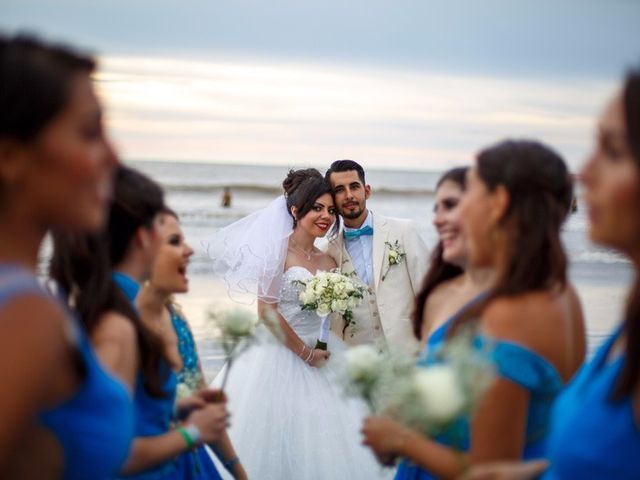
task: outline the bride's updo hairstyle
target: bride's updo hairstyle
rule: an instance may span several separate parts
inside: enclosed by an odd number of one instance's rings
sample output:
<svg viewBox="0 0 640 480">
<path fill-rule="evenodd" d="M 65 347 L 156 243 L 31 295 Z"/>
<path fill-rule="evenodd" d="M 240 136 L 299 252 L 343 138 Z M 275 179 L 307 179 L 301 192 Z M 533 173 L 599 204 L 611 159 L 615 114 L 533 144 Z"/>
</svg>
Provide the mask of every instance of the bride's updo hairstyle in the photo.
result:
<svg viewBox="0 0 640 480">
<path fill-rule="evenodd" d="M 307 168 L 309 169 L 290 170 L 282 185 L 284 190 L 286 199 L 288 212 L 292 216 L 294 229 L 297 225 L 297 221 L 305 216 L 313 207 L 317 199 L 322 195 L 329 194 L 333 197 L 333 193 L 329 182 L 325 180 L 321 173 L 316 168 Z M 336 215 L 336 220 L 331 231 L 331 235 L 335 235 L 339 228 L 339 219 Z M 291 211 L 292 207 L 296 207 L 297 213 L 295 217 Z"/>
<path fill-rule="evenodd" d="M 561 242 L 560 229 L 569 212 L 573 194 L 573 182 L 563 159 L 553 150 L 539 142 L 524 140 L 506 140 L 481 151 L 476 160 L 476 172 L 489 191 L 493 193 L 500 184 L 509 193 L 509 205 L 496 227 L 506 233 L 507 239 L 502 264 L 495 287 L 490 291 L 488 297 L 459 318 L 451 332 L 455 331 L 460 323 L 479 317 L 484 307 L 497 298 L 514 296 L 532 291 L 562 289 L 566 285 L 568 261 Z"/>
</svg>

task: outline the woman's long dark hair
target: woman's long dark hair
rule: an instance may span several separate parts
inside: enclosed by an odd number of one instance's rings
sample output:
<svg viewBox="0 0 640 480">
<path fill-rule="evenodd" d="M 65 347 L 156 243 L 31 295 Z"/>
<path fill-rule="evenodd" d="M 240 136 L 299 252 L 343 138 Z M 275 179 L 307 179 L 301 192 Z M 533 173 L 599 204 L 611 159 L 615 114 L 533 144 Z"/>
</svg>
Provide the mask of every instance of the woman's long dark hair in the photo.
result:
<svg viewBox="0 0 640 480">
<path fill-rule="evenodd" d="M 46 127 L 67 107 L 73 90 L 73 82 L 79 76 L 92 74 L 96 66 L 93 59 L 65 46 L 44 43 L 35 37 L 22 34 L 10 38 L 0 34 L 0 141 L 8 140 L 27 145 L 37 140 Z M 0 184 L 0 209 L 9 208 L 4 185 Z"/>
<path fill-rule="evenodd" d="M 64 46 L 47 44 L 30 35 L 21 34 L 13 37 L 0 36 L 0 113 L 0 138 L 9 138 L 26 143 L 35 139 L 42 131 L 66 106 L 72 91 L 72 82 L 78 74 L 90 75 L 95 70 L 95 60 Z"/>
<path fill-rule="evenodd" d="M 563 289 L 567 281 L 567 258 L 560 239 L 560 229 L 569 211 L 573 193 L 572 180 L 565 163 L 559 155 L 548 147 L 536 141 L 518 140 L 507 140 L 485 149 L 478 155 L 476 165 L 477 173 L 491 193 L 499 186 L 503 186 L 509 193 L 509 205 L 498 226 L 507 233 L 505 265 L 499 273 L 496 284 L 485 299 L 459 317 L 450 331 L 451 335 L 462 323 L 478 318 L 486 306 L 498 297 L 510 297 L 532 291 Z"/>
<path fill-rule="evenodd" d="M 66 293 L 67 299 L 77 312 L 89 333 L 93 332 L 104 314 L 111 311 L 119 313 L 131 321 L 136 331 L 144 386 L 153 396 L 163 397 L 162 387 L 166 373 L 161 367 L 161 360 L 164 356 L 162 343 L 141 321 L 135 309 L 112 279 L 113 270 L 124 258 L 138 228 L 152 228 L 154 217 L 165 209 L 163 192 L 157 184 L 136 170 L 121 165 L 116 173 L 114 199 L 110 212 L 108 226 L 102 233 L 94 235 L 84 235 L 54 234 L 54 251 L 50 268 L 50 276 Z"/>
<path fill-rule="evenodd" d="M 439 284 L 456 277 L 460 275 L 463 271 L 461 267 L 445 262 L 443 258 L 443 251 L 442 242 L 438 242 L 431 255 L 429 268 L 423 281 L 422 288 L 416 297 L 414 309 L 412 317 L 412 323 L 414 336 L 419 340 L 421 339 L 423 324 L 424 311 L 427 299 Z M 446 181 L 450 181 L 456 183 L 463 191 L 465 187 L 465 179 L 468 167 L 458 167 L 445 172 L 438 181 L 436 186 L 436 190 Z"/>
<path fill-rule="evenodd" d="M 634 393 L 640 381 L 640 275 L 636 268 L 636 279 L 630 292 L 625 314 L 624 327 L 627 339 L 624 363 L 620 374 L 616 382 L 613 392 L 613 398 L 619 399 Z M 629 73 L 626 79 L 623 92 L 623 99 L 627 138 L 634 159 L 636 163 L 638 176 L 640 179 L 640 70 L 636 70 Z"/>
</svg>

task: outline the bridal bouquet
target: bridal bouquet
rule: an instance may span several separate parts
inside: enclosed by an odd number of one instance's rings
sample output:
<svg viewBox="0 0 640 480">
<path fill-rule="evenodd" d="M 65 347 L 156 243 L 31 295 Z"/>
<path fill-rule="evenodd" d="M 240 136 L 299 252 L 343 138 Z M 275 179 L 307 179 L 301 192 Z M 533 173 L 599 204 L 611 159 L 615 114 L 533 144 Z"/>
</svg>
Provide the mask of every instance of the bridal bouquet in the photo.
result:
<svg viewBox="0 0 640 480">
<path fill-rule="evenodd" d="M 490 347 L 480 348 L 473 345 L 472 340 L 468 335 L 462 334 L 447 342 L 437 355 L 437 362 L 424 366 L 417 365 L 408 355 L 398 352 L 379 352 L 371 346 L 354 347 L 347 352 L 344 383 L 347 394 L 362 398 L 368 405 L 372 413 L 384 413 L 406 425 L 432 436 L 439 434 L 457 419 L 471 413 L 495 378 L 495 369 L 491 357 Z"/>
<path fill-rule="evenodd" d="M 318 315 L 325 318 L 322 323 L 320 334 L 316 348 L 326 348 L 330 323 L 329 313 L 338 313 L 342 315 L 345 321 L 345 330 L 353 321 L 353 309 L 361 303 L 364 293 L 364 287 L 353 282 L 351 277 L 334 270 L 329 272 L 321 271 L 317 272 L 315 276 L 307 281 L 297 280 L 293 282 L 305 286 L 299 297 L 302 309 L 315 311 Z"/>
</svg>

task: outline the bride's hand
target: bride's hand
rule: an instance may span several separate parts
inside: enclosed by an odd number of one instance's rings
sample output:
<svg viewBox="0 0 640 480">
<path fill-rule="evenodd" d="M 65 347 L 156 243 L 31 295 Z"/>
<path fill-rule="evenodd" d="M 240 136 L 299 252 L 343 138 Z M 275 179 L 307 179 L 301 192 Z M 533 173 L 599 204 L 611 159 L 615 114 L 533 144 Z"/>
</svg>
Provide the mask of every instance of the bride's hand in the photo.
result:
<svg viewBox="0 0 640 480">
<path fill-rule="evenodd" d="M 308 364 L 313 367 L 319 367 L 323 365 L 327 361 L 331 355 L 329 351 L 318 349 L 314 349 L 311 357 Z"/>
</svg>

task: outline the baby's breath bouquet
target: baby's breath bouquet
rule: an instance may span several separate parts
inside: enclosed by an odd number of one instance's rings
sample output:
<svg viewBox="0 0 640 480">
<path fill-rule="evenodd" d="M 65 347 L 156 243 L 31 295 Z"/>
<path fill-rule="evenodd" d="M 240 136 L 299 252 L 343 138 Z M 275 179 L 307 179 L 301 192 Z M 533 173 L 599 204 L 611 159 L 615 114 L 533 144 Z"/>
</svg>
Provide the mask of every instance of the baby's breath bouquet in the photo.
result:
<svg viewBox="0 0 640 480">
<path fill-rule="evenodd" d="M 400 352 L 378 351 L 372 347 L 354 347 L 346 353 L 346 392 L 364 399 L 373 413 L 384 413 L 401 422 L 430 436 L 439 434 L 460 417 L 471 414 L 485 392 L 495 378 L 495 372 L 490 345 L 477 346 L 472 336 L 464 333 L 448 341 L 434 356 L 434 360 L 424 365 L 416 364 L 411 357 Z"/>
<path fill-rule="evenodd" d="M 326 349 L 329 331 L 330 320 L 327 316 L 332 313 L 339 313 L 345 320 L 345 330 L 353 321 L 353 310 L 361 303 L 364 293 L 364 287 L 355 283 L 349 276 L 341 273 L 337 269 L 330 271 L 318 271 L 314 277 L 307 281 L 293 281 L 306 287 L 300 293 L 299 298 L 303 310 L 312 310 L 322 317 L 327 317 L 323 320 L 316 348 Z"/>
<path fill-rule="evenodd" d="M 258 337 L 256 334 L 256 329 L 261 321 L 277 336 L 279 326 L 273 316 L 268 314 L 264 317 L 259 319 L 257 315 L 246 309 L 237 308 L 232 310 L 220 313 L 210 310 L 208 313 L 208 318 L 217 328 L 220 334 L 221 344 L 226 356 L 226 368 L 220 389 L 224 391 L 229 372 L 235 359 L 254 343 L 258 341 Z"/>
<path fill-rule="evenodd" d="M 193 395 L 199 390 L 203 377 L 199 371 L 186 371 L 178 375 L 178 382 L 177 389 L 176 393 L 177 399 L 181 399 L 186 398 Z"/>
</svg>

